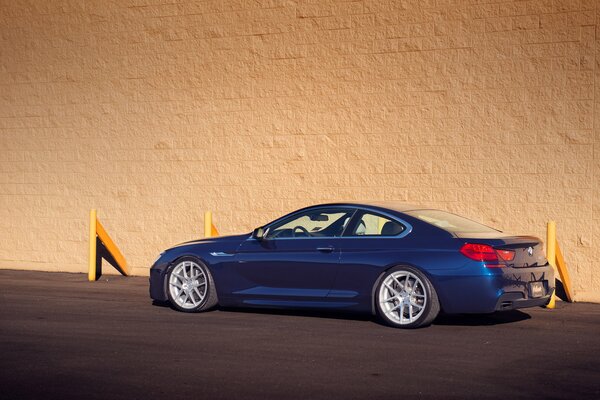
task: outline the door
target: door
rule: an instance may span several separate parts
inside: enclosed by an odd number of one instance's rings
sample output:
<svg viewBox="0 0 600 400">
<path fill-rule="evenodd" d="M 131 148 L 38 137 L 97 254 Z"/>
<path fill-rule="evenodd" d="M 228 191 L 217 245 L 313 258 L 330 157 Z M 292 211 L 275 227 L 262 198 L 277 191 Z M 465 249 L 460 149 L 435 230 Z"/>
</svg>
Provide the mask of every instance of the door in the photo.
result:
<svg viewBox="0 0 600 400">
<path fill-rule="evenodd" d="M 233 266 L 237 289 L 231 295 L 244 297 L 243 303 L 273 305 L 281 304 L 289 306 L 296 302 L 300 305 L 305 302 L 325 300 L 335 280 L 339 265 L 340 251 L 340 238 L 354 210 L 347 208 L 311 208 L 294 214 L 265 227 L 266 233 L 262 240 L 251 238 L 242 243 L 236 255 L 236 262 Z"/>
<path fill-rule="evenodd" d="M 370 309 L 374 283 L 385 267 L 391 265 L 408 257 L 413 253 L 410 249 L 411 241 L 408 236 L 412 229 L 408 223 L 401 223 L 396 218 L 373 211 L 363 210 L 358 209 L 340 241 L 340 266 L 338 275 L 329 297 L 340 295 L 348 297 Z"/>
</svg>

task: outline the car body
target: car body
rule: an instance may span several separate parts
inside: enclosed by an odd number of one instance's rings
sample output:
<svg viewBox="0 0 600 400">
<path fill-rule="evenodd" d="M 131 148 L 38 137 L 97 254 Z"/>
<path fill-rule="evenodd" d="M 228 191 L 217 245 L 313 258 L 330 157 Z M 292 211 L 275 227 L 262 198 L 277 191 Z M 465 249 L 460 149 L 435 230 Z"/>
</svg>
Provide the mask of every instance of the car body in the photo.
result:
<svg viewBox="0 0 600 400">
<path fill-rule="evenodd" d="M 536 237 L 510 235 L 447 212 L 398 203 L 348 203 L 317 204 L 295 211 L 257 229 L 253 233 L 196 240 L 172 247 L 161 254 L 150 270 L 150 297 L 158 301 L 169 301 L 177 309 L 183 311 L 201 311 L 217 304 L 226 307 L 249 307 L 323 309 L 333 309 L 378 314 L 391 326 L 414 327 L 430 324 L 440 310 L 446 313 L 486 313 L 547 304 L 554 290 L 554 272 L 544 256 L 543 243 Z"/>
</svg>

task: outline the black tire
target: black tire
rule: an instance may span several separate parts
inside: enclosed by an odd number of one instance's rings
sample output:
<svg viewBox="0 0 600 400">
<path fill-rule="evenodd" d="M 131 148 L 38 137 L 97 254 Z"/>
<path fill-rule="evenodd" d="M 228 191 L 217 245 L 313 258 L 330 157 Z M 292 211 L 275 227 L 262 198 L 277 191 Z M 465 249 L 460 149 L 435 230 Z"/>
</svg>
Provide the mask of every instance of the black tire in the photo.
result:
<svg viewBox="0 0 600 400">
<path fill-rule="evenodd" d="M 175 309 L 182 312 L 201 312 L 209 310 L 218 304 L 218 299 L 213 279 L 210 271 L 203 262 L 194 257 L 182 257 L 174 262 L 169 268 L 166 276 L 165 289 L 171 306 Z M 197 273 L 198 277 L 194 278 Z"/>
<path fill-rule="evenodd" d="M 397 328 L 417 328 L 430 325 L 440 312 L 440 303 L 435 289 L 426 275 L 416 268 L 408 266 L 398 266 L 388 270 L 381 278 L 374 293 L 374 300 L 378 315 L 385 324 Z M 404 287 L 408 278 L 407 291 Z"/>
</svg>

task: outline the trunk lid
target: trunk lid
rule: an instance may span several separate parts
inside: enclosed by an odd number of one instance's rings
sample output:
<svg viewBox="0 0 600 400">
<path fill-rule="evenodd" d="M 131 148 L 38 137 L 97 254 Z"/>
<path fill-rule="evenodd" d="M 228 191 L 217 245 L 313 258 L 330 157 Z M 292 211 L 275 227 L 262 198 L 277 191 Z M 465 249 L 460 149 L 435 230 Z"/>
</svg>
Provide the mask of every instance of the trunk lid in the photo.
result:
<svg viewBox="0 0 600 400">
<path fill-rule="evenodd" d="M 521 268 L 543 266 L 547 264 L 546 255 L 545 255 L 543 242 L 538 238 L 533 236 L 516 236 L 498 232 L 495 234 L 475 234 L 471 233 L 464 235 L 456 234 L 457 237 L 464 240 L 469 243 L 477 243 L 490 245 L 497 250 L 504 250 L 514 252 L 514 258 L 509 261 L 505 261 L 507 267 Z"/>
</svg>

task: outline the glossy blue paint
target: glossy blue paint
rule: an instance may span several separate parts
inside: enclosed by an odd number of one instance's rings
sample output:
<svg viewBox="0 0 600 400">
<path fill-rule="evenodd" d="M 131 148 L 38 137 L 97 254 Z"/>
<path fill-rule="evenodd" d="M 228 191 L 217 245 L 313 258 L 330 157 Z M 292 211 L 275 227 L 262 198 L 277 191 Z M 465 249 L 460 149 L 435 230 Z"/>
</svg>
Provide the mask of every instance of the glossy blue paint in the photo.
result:
<svg viewBox="0 0 600 400">
<path fill-rule="evenodd" d="M 328 289 L 304 289 L 294 288 L 272 287 L 257 286 L 251 288 L 235 292 L 233 293 L 236 295 L 249 296 L 247 295 L 269 297 L 273 296 L 278 297 L 301 297 L 322 298 L 326 297 L 329 291 Z"/>
<path fill-rule="evenodd" d="M 362 312 L 373 312 L 374 289 L 386 270 L 397 265 L 407 265 L 417 268 L 427 276 L 436 290 L 443 310 L 448 313 L 487 313 L 497 310 L 539 305 L 547 301 L 554 288 L 554 272 L 545 260 L 538 259 L 535 265 L 523 267 L 527 255 L 521 250 L 526 245 L 541 246 L 538 238 L 512 236 L 501 233 L 461 235 L 452 233 L 405 213 L 420 208 L 394 204 L 339 203 L 309 207 L 287 215 L 268 224 L 265 229 L 299 213 L 335 207 L 356 210 L 340 237 L 291 237 L 257 240 L 250 234 L 213 238 L 184 243 L 166 250 L 152 266 L 150 276 L 150 295 L 154 300 L 167 301 L 165 276 L 170 268 L 180 257 L 193 256 L 203 262 L 210 270 L 215 283 L 220 305 L 287 308 L 337 308 Z M 458 251 L 467 242 L 514 249 L 517 253 L 515 265 L 502 268 L 489 268 L 483 263 L 468 259 Z M 394 219 L 406 227 L 402 234 L 395 237 L 367 236 L 352 236 L 348 234 L 358 224 L 358 215 L 364 211 Z M 544 281 L 547 295 L 542 298 L 531 299 L 528 292 L 528 284 L 533 281 Z"/>
</svg>

